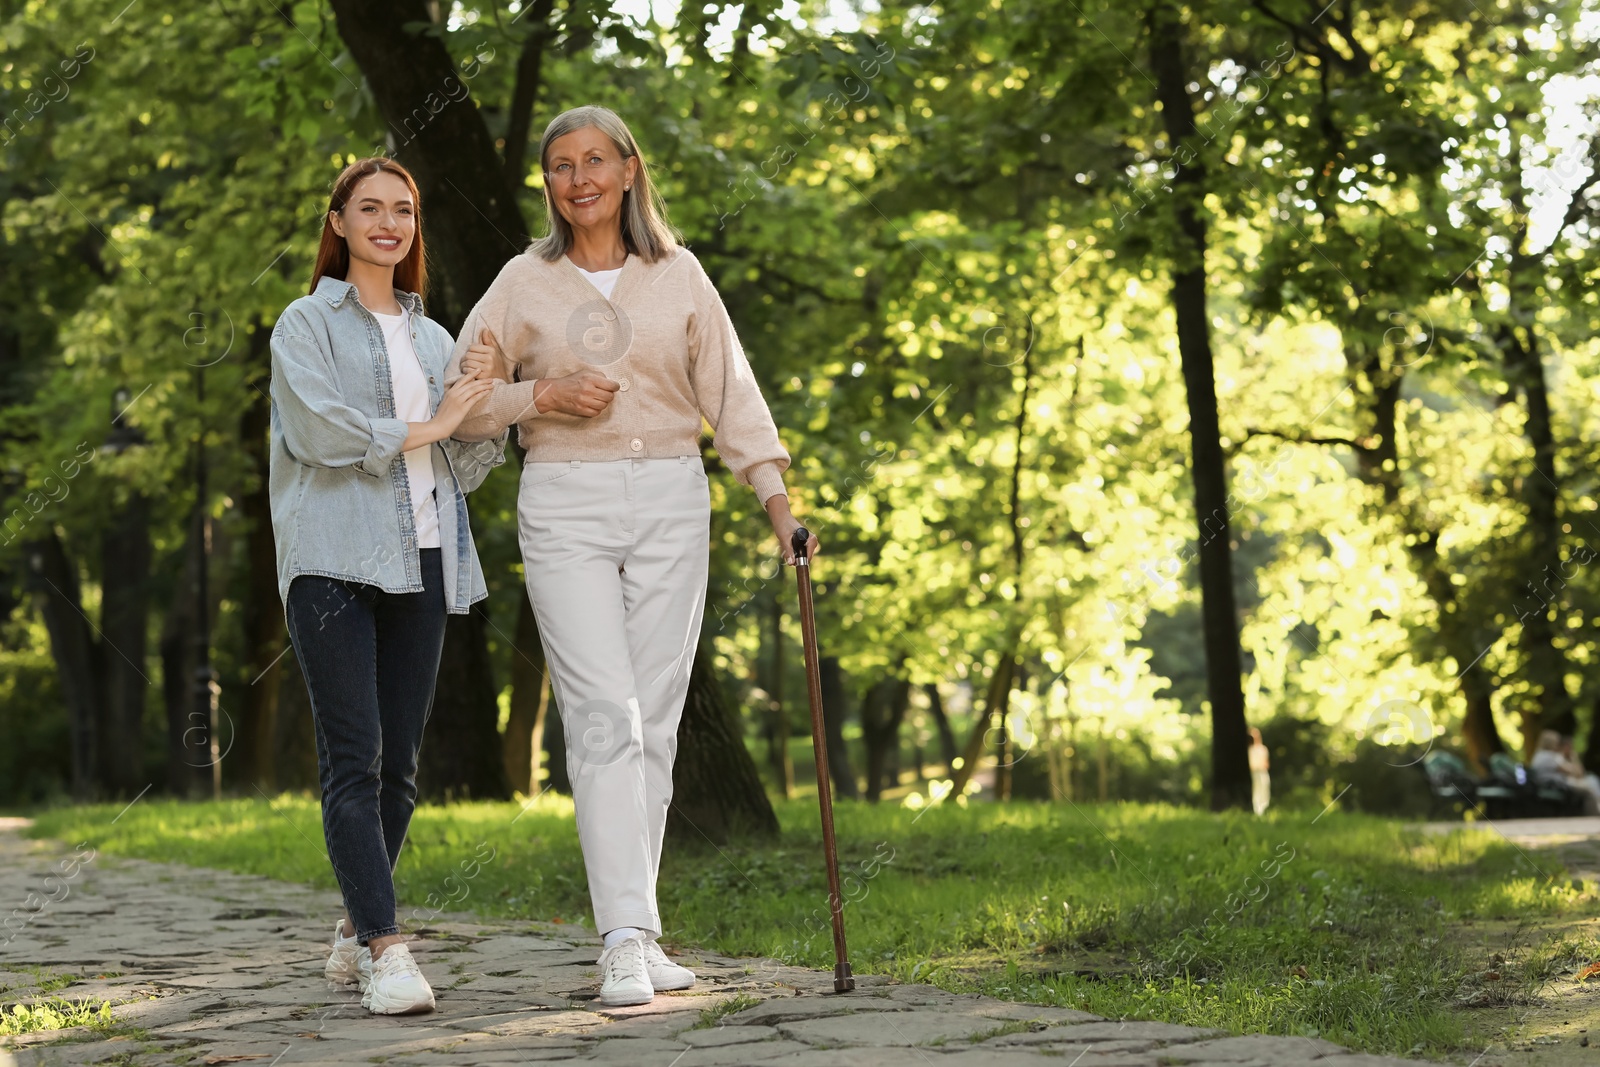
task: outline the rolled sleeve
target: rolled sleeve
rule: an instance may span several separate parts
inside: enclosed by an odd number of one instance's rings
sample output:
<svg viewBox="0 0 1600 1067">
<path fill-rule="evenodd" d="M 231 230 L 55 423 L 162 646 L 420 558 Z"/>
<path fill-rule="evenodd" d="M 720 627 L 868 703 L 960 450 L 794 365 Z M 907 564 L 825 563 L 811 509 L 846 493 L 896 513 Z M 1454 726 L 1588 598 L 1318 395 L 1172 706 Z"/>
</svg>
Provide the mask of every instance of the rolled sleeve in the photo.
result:
<svg viewBox="0 0 1600 1067">
<path fill-rule="evenodd" d="M 345 403 L 332 374 L 324 348 L 312 338 L 284 328 L 281 321 L 271 337 L 272 370 L 271 395 L 286 448 L 296 461 L 312 466 L 332 468 L 348 467 L 373 477 L 383 476 L 401 453 L 410 428 L 406 421 L 393 418 L 372 418 Z"/>
<path fill-rule="evenodd" d="M 469 442 L 449 438 L 442 443 L 450 458 L 460 489 L 463 493 L 469 493 L 480 487 L 490 471 L 506 462 L 505 447 L 509 432 L 503 431 L 492 440 Z"/>
</svg>

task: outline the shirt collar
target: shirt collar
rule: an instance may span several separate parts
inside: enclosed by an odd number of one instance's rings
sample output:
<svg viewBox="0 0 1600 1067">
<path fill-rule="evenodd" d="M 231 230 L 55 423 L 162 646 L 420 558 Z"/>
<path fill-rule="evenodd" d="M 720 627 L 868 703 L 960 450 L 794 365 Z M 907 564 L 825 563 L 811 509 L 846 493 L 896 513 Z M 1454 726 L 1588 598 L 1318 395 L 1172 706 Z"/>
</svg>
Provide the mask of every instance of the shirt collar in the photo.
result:
<svg viewBox="0 0 1600 1067">
<path fill-rule="evenodd" d="M 347 298 L 357 291 L 354 283 L 324 275 L 318 283 L 313 295 L 321 297 L 333 308 L 338 309 Z M 419 316 L 423 314 L 423 302 L 420 295 L 396 289 L 394 293 L 398 302 L 411 313 Z"/>
</svg>

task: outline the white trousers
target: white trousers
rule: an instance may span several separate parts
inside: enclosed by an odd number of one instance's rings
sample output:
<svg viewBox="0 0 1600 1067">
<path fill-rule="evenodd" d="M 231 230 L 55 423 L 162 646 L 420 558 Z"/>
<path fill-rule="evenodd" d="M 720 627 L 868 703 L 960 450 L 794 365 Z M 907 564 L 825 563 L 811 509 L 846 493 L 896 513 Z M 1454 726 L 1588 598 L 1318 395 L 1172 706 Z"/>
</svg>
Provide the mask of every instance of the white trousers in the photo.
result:
<svg viewBox="0 0 1600 1067">
<path fill-rule="evenodd" d="M 702 620 L 708 575 L 710 489 L 698 455 L 669 459 L 526 463 L 518 499 L 519 535 L 528 592 L 534 608 L 563 724 L 578 827 L 598 931 L 632 927 L 661 934 L 656 885 L 677 746 L 677 733 Z"/>
</svg>

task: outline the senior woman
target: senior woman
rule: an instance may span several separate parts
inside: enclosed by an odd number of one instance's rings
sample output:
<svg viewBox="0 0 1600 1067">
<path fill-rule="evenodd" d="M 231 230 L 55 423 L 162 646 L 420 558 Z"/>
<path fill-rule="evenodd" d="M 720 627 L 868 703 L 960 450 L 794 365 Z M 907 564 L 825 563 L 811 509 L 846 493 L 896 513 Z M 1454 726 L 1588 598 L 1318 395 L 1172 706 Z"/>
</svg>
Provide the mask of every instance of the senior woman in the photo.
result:
<svg viewBox="0 0 1600 1067">
<path fill-rule="evenodd" d="M 460 331 L 466 339 L 489 329 L 500 346 L 493 353 L 457 345 L 451 372 L 498 379 L 456 432 L 464 440 L 490 438 L 514 423 L 527 454 L 518 497 L 519 533 L 527 587 L 537 618 L 568 743 L 568 765 L 597 928 L 603 935 L 601 1003 L 611 1006 L 647 1003 L 657 991 L 690 987 L 696 976 L 670 961 L 656 942 L 662 929 L 655 891 L 680 719 L 702 620 L 709 553 L 709 489 L 698 445 L 703 420 L 713 428 L 715 449 L 740 483 L 752 486 L 765 508 L 788 563 L 795 528 L 781 476 L 790 462 L 724 306 L 705 272 L 668 224 L 639 147 L 623 120 L 606 108 L 586 105 L 553 119 L 540 142 L 549 232 L 506 265 Z"/>
</svg>

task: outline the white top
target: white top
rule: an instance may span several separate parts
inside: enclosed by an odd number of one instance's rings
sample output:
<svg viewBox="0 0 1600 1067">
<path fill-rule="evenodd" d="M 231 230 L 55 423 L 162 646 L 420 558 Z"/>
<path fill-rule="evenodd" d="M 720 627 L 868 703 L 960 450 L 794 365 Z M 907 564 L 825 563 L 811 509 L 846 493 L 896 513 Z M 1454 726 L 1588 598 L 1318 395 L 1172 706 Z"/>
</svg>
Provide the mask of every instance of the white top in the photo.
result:
<svg viewBox="0 0 1600 1067">
<path fill-rule="evenodd" d="M 605 299 L 609 300 L 621 271 L 621 267 L 609 270 L 597 271 L 589 271 L 579 267 L 580 272 L 592 283 Z"/>
<path fill-rule="evenodd" d="M 396 409 L 395 417 L 408 422 L 427 422 L 432 416 L 427 377 L 412 342 L 410 315 L 403 309 L 400 315 L 375 314 L 384 332 Z M 420 548 L 441 548 L 440 531 L 435 496 L 436 481 L 432 465 L 432 444 L 403 452 L 414 511 L 414 521 Z"/>
<path fill-rule="evenodd" d="M 1530 768 L 1536 777 L 1547 779 L 1564 779 L 1568 778 L 1567 761 L 1564 755 L 1557 751 L 1546 749 L 1539 749 L 1534 754 L 1530 762 Z"/>
</svg>

